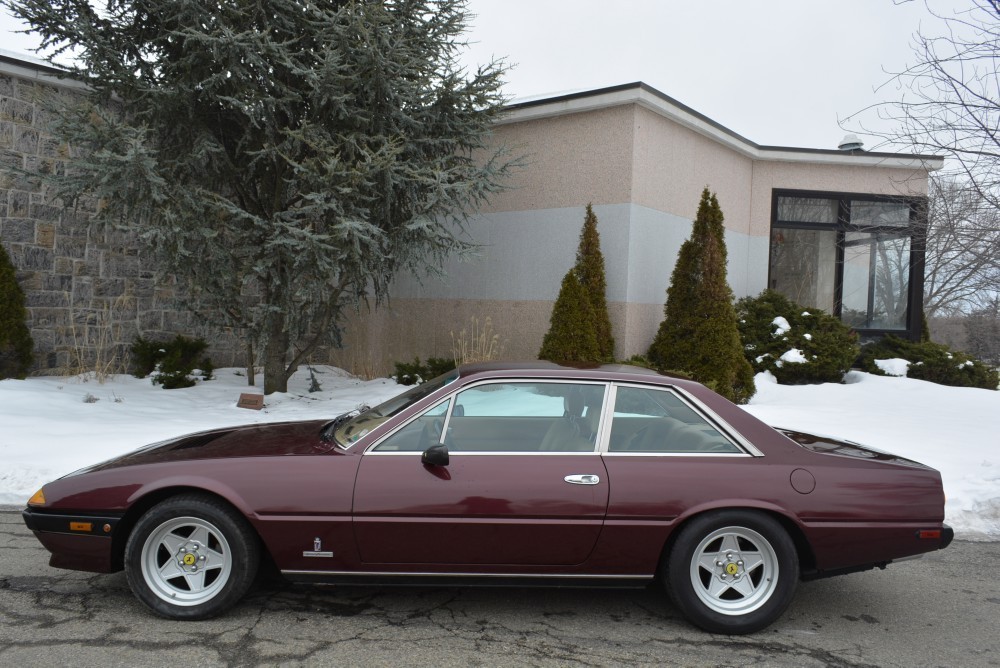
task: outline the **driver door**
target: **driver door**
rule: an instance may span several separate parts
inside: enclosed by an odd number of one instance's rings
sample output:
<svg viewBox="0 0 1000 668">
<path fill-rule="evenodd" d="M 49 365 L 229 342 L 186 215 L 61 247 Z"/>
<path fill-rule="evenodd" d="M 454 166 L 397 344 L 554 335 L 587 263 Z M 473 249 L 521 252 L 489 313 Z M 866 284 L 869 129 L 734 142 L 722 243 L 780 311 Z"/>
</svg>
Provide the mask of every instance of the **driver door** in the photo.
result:
<svg viewBox="0 0 1000 668">
<path fill-rule="evenodd" d="M 583 383 L 494 381 L 463 389 L 382 440 L 363 455 L 355 485 L 353 526 L 362 561 L 369 564 L 479 565 L 576 565 L 587 560 L 600 534 L 608 503 L 607 472 L 595 446 L 606 390 L 604 383 Z M 436 443 L 444 443 L 450 452 L 447 466 L 421 464 L 421 451 Z"/>
</svg>

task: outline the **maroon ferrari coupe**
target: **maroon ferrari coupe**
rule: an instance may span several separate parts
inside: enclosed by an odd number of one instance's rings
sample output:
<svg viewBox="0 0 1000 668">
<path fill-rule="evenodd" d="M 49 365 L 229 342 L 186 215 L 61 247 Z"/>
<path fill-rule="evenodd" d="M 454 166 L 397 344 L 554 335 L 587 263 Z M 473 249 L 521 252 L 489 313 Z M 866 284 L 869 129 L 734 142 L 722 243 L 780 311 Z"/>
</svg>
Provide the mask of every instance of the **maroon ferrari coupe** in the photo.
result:
<svg viewBox="0 0 1000 668">
<path fill-rule="evenodd" d="M 841 441 L 773 429 L 699 384 L 625 366 L 578 369 L 540 363 L 469 365 L 413 388 L 383 404 L 323 420 L 217 429 L 154 444 L 48 483 L 28 503 L 23 519 L 51 554 L 53 567 L 108 573 L 124 569 L 133 593 L 154 612 L 173 619 L 199 619 L 219 614 L 238 602 L 249 588 L 262 561 L 273 563 L 288 580 L 330 583 L 512 584 L 644 586 L 658 579 L 691 622 L 714 633 L 749 633 L 773 623 L 790 602 L 798 580 L 865 570 L 948 546 L 954 533 L 943 521 L 944 496 L 939 472 L 918 463 Z"/>
</svg>

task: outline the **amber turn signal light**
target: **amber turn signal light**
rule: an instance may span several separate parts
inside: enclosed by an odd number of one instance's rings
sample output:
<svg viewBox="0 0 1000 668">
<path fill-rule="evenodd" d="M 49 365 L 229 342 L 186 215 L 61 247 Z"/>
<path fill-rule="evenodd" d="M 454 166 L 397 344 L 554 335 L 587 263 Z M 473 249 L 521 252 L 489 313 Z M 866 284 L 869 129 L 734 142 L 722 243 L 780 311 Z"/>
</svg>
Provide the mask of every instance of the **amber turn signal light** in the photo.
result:
<svg viewBox="0 0 1000 668">
<path fill-rule="evenodd" d="M 35 494 L 31 496 L 27 503 L 30 506 L 44 506 L 46 502 L 44 494 L 44 488 L 38 490 Z"/>
</svg>

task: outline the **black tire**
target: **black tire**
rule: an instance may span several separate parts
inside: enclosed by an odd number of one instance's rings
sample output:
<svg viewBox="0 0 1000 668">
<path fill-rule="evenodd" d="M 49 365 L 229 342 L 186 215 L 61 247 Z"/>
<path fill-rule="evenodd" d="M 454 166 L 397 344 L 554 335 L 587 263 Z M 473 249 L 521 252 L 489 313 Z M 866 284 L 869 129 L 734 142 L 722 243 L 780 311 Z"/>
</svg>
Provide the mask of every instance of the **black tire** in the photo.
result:
<svg viewBox="0 0 1000 668">
<path fill-rule="evenodd" d="M 230 608 L 243 597 L 253 582 L 258 568 L 260 553 L 257 536 L 243 516 L 221 500 L 206 495 L 184 494 L 163 501 L 146 512 L 137 523 L 126 543 L 124 563 L 128 583 L 135 596 L 154 613 L 170 619 L 195 620 L 216 616 Z"/>
<path fill-rule="evenodd" d="M 727 510 L 698 516 L 684 526 L 662 564 L 661 574 L 673 602 L 692 623 L 709 632 L 725 634 L 746 634 L 761 630 L 778 619 L 792 600 L 799 577 L 799 561 L 794 543 L 779 522 L 765 514 L 751 511 Z"/>
</svg>

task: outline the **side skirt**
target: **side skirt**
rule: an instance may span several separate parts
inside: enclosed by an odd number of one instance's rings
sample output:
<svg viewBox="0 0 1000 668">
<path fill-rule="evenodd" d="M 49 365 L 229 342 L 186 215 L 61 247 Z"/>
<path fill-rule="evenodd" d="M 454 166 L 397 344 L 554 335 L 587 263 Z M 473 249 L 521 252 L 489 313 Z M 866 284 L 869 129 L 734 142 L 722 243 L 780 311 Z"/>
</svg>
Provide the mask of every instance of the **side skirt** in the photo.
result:
<svg viewBox="0 0 1000 668">
<path fill-rule="evenodd" d="M 441 586 L 474 587 L 535 587 L 558 588 L 644 588 L 654 580 L 654 575 L 629 575 L 609 576 L 581 575 L 449 573 L 321 571 L 280 571 L 290 582 L 337 585 Z"/>
</svg>

